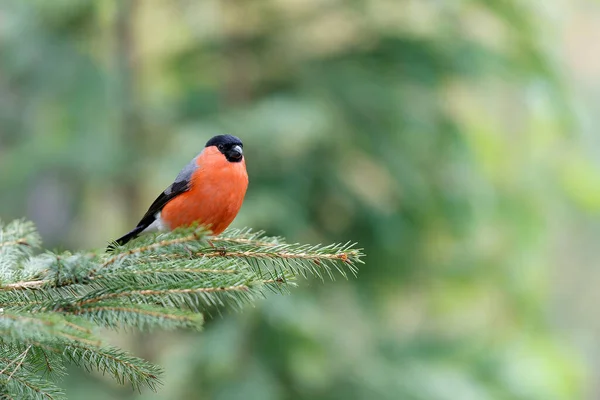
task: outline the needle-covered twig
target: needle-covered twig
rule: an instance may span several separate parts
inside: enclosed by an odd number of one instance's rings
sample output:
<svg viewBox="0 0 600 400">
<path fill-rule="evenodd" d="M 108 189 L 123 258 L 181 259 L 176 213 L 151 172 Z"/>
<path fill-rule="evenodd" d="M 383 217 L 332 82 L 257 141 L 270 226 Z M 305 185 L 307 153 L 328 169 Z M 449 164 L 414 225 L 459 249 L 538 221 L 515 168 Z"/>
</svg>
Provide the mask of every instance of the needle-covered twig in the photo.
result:
<svg viewBox="0 0 600 400">
<path fill-rule="evenodd" d="M 41 242 L 32 224 L 21 220 L 7 225 L 0 224 L 0 385 L 5 384 L 0 394 L 7 397 L 35 393 L 34 398 L 62 398 L 62 392 L 47 378 L 36 375 L 40 372 L 64 371 L 63 364 L 71 362 L 88 369 L 110 374 L 121 383 L 128 381 L 136 388 L 146 386 L 155 389 L 161 369 L 118 349 L 107 345 L 97 335 L 97 327 L 120 329 L 200 329 L 203 321 L 202 312 L 215 307 L 232 306 L 238 309 L 272 292 L 287 292 L 298 276 L 334 277 L 336 272 L 346 277 L 348 272 L 355 275 L 363 254 L 350 243 L 324 246 L 290 244 L 281 239 L 246 229 L 227 231 L 217 237 L 209 237 L 205 230 L 193 227 L 158 236 L 144 236 L 107 254 L 103 252 L 61 253 L 44 252 L 36 255 Z"/>
</svg>

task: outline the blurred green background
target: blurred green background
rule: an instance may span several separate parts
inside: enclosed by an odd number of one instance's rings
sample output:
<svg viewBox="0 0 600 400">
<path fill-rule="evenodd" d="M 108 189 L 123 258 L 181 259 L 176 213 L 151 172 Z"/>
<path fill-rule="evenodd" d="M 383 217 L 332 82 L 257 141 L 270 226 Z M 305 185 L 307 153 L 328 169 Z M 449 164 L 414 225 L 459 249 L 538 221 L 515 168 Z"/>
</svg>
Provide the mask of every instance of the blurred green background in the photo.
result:
<svg viewBox="0 0 600 400">
<path fill-rule="evenodd" d="M 66 249 L 100 248 L 135 224 L 150 203 L 213 134 L 232 133 L 244 141 L 250 180 L 246 201 L 234 225 L 254 227 L 296 242 L 320 243 L 358 241 L 368 255 L 357 279 L 330 282 L 304 281 L 290 297 L 274 296 L 243 312 L 210 316 L 204 333 L 107 334 L 107 339 L 166 367 L 162 390 L 139 394 L 104 377 L 74 369 L 63 383 L 71 399 L 283 399 L 536 400 L 600 398 L 600 350 L 598 240 L 600 229 L 599 101 L 600 97 L 600 54 L 595 47 L 600 33 L 600 3 L 592 0 L 345 0 L 0 0 L 0 219 L 27 217 L 37 224 L 48 248 Z"/>
</svg>

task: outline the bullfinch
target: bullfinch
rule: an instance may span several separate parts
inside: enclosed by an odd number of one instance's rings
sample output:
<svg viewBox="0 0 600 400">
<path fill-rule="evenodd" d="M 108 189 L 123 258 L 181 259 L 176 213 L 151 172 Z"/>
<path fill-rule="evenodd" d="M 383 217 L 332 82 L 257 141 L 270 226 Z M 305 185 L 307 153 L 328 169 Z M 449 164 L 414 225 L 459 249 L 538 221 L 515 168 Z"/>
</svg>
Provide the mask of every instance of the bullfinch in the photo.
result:
<svg viewBox="0 0 600 400">
<path fill-rule="evenodd" d="M 146 231 L 164 231 L 197 223 L 206 227 L 216 235 L 224 231 L 235 218 L 242 205 L 248 184 L 248 177 L 243 152 L 243 144 L 239 138 L 229 135 L 219 135 L 210 139 L 203 150 L 187 165 L 179 173 L 172 184 L 163 191 L 151 205 L 135 228 L 114 242 L 119 245 L 123 245 Z M 115 245 L 109 246 L 109 250 Z"/>
</svg>

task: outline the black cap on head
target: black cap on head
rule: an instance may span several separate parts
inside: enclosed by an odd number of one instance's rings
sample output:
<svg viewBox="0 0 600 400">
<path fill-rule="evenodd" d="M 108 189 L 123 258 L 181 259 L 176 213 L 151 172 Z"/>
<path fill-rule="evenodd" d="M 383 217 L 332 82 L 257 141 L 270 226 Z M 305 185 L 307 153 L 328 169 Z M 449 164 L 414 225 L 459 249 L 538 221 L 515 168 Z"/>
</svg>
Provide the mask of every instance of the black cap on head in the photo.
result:
<svg viewBox="0 0 600 400">
<path fill-rule="evenodd" d="M 218 144 L 225 145 L 238 145 L 243 147 L 243 145 L 240 139 L 234 136 L 230 135 L 218 135 L 213 137 L 207 142 L 205 147 L 216 146 L 220 145 Z"/>
<path fill-rule="evenodd" d="M 219 151 L 225 156 L 228 161 L 233 162 L 238 162 L 242 161 L 243 157 L 243 145 L 240 139 L 234 136 L 230 135 L 219 135 L 212 138 L 206 143 L 206 147 L 216 146 Z"/>
</svg>

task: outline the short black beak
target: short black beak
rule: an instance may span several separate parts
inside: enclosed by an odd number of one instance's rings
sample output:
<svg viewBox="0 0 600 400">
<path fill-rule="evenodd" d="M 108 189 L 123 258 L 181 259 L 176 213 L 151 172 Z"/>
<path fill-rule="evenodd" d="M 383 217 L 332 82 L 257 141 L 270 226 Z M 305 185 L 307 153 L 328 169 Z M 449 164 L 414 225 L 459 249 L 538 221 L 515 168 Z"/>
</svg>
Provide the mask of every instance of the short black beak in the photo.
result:
<svg viewBox="0 0 600 400">
<path fill-rule="evenodd" d="M 242 147 L 238 145 L 235 145 L 229 152 L 229 158 L 233 160 L 241 160 L 243 153 Z"/>
</svg>

